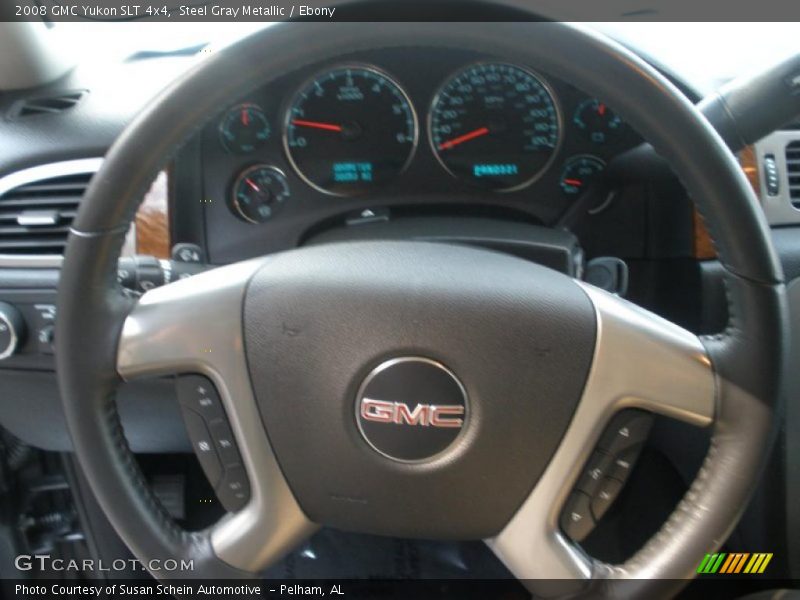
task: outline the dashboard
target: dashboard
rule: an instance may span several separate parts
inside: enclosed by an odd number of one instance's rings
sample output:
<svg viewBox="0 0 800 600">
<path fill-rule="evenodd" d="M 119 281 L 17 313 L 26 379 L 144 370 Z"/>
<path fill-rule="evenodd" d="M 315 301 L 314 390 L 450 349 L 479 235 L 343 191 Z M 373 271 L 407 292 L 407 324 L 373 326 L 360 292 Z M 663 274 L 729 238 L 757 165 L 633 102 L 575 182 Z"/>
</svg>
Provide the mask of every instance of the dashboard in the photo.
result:
<svg viewBox="0 0 800 600">
<path fill-rule="evenodd" d="M 208 256 L 211 263 L 224 263 L 298 246 L 317 232 L 346 223 L 379 221 L 394 216 L 450 215 L 505 216 L 545 226 L 555 225 L 590 189 L 611 158 L 641 143 L 641 138 L 602 101 L 532 67 L 464 50 L 402 48 L 347 54 L 325 63 L 305 66 L 250 93 L 225 107 L 200 134 L 202 197 Z M 602 197 L 595 211 L 603 210 Z"/>
<path fill-rule="evenodd" d="M 471 244 L 505 252 L 587 279 L 593 261 L 606 260 L 599 273 L 609 272 L 631 300 L 698 331 L 713 331 L 720 315 L 702 312 L 697 261 L 715 256 L 681 184 L 635 172 L 629 181 L 610 173 L 618 158 L 643 142 L 604 102 L 536 67 L 462 48 L 405 47 L 341 53 L 325 61 L 304 65 L 267 83 L 254 81 L 252 91 L 223 105 L 177 151 L 145 196 L 127 240 L 118 272 L 120 283 L 136 294 L 206 268 L 311 244 L 349 239 L 408 238 Z M 88 66 L 43 89 L 10 92 L 0 97 L 4 143 L 0 150 L 0 300 L 19 322 L 16 349 L 0 363 L 0 375 L 21 401 L 0 403 L 0 422 L 43 447 L 62 448 L 70 446 L 59 412 L 53 357 L 55 294 L 66 236 L 87 185 L 114 139 L 148 100 L 189 66 L 185 57 L 134 58 L 119 65 L 119 77 Z M 136 402 L 126 426 L 134 448 L 151 452 L 181 450 L 184 437 L 154 434 L 147 401 L 132 387 Z M 60 112 L 34 112 L 45 99 L 65 95 L 64 90 L 84 90 L 73 106 Z M 22 405 L 54 424 L 31 432 Z M 161 396 L 147 389 L 156 406 Z"/>
<path fill-rule="evenodd" d="M 641 137 L 600 100 L 534 66 L 462 49 L 410 47 L 344 53 L 327 61 L 303 66 L 226 104 L 178 151 L 140 208 L 126 252 L 154 259 L 143 265 L 158 277 L 158 264 L 172 257 L 180 264 L 174 248 L 189 244 L 205 254 L 198 262 L 219 265 L 302 246 L 331 233 L 368 224 L 423 221 L 451 232 L 472 216 L 479 234 L 488 234 L 492 222 L 533 227 L 501 230 L 502 237 L 516 238 L 535 233 L 546 246 L 568 243 L 542 234 L 568 228 L 587 259 L 612 256 L 625 262 L 631 274 L 627 297 L 698 332 L 713 331 L 726 319 L 720 274 L 708 236 L 679 182 L 658 180 L 609 181 L 601 175 L 616 158 L 642 143 Z M 0 301 L 18 307 L 26 323 L 20 351 L 0 363 L 5 399 L 0 405 L 2 426 L 38 446 L 60 450 L 71 447 L 59 406 L 52 353 L 55 287 L 66 230 L 85 187 L 111 143 L 148 99 L 188 67 L 186 58 L 127 60 L 116 78 L 76 71 L 52 88 L 87 91 L 73 108 L 62 112 L 4 119 L 0 125 L 6 144 L 0 145 L 0 193 L 16 230 L 19 210 L 44 206 L 43 187 L 59 185 L 58 193 L 47 191 L 47 206 L 58 198 L 58 232 L 41 225 L 26 229 L 26 243 L 41 246 L 40 255 L 25 260 L 5 248 L 5 264 L 0 264 Z M 119 405 L 132 448 L 142 452 L 184 452 L 188 446 L 169 381 L 148 381 L 127 385 Z M 741 154 L 742 165 L 766 206 L 783 198 L 785 218 L 771 223 L 785 226 L 773 232 L 784 257 L 800 255 L 794 224 L 797 218 L 786 142 L 797 140 L 795 130 L 778 132 Z M 769 197 L 761 166 L 768 155 L 775 156 L 782 176 L 780 196 Z M 29 91 L 0 96 L 0 107 L 7 116 Z M 799 276 L 800 259 L 786 268 L 791 280 Z M 42 246 L 43 237 L 54 237 L 56 246 Z"/>
</svg>

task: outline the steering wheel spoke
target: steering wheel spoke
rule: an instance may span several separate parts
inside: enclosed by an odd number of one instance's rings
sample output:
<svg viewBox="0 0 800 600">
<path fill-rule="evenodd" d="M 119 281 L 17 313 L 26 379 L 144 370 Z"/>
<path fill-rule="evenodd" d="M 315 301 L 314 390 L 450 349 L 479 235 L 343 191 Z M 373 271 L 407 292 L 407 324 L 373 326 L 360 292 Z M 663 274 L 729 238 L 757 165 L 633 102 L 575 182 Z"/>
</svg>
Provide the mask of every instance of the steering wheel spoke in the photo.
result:
<svg viewBox="0 0 800 600">
<path fill-rule="evenodd" d="M 218 381 L 222 372 L 227 375 L 240 370 L 246 374 L 242 348 L 241 305 L 247 282 L 263 261 L 254 260 L 212 270 L 150 291 L 143 295 L 124 323 L 118 349 L 117 370 L 124 379 L 147 376 L 192 372 L 201 372 Z"/>
<path fill-rule="evenodd" d="M 597 314 L 598 336 L 593 363 L 586 385 L 581 406 L 588 403 L 595 407 L 597 425 L 602 428 L 610 414 L 624 408 L 639 408 L 703 427 L 711 424 L 715 415 L 716 393 L 715 379 L 711 363 L 699 338 L 683 328 L 623 299 L 587 284 L 581 284 L 593 303 Z"/>
<path fill-rule="evenodd" d="M 638 408 L 681 420 L 699 426 L 711 425 L 715 412 L 715 378 L 710 361 L 698 337 L 682 328 L 644 309 L 592 286 L 581 283 L 595 308 L 597 319 L 597 339 L 593 361 L 581 399 L 566 434 L 542 477 L 530 495 L 501 533 L 487 543 L 516 576 L 522 580 L 536 593 L 544 596 L 553 595 L 553 579 L 587 579 L 594 576 L 593 561 L 561 531 L 559 523 L 561 513 L 581 471 L 615 413 L 627 408 Z M 567 593 L 563 586 L 557 586 L 557 594 Z"/>
<path fill-rule="evenodd" d="M 248 282 L 264 260 L 252 260 L 213 270 L 146 293 L 125 320 L 119 342 L 117 368 L 123 378 L 182 373 L 201 373 L 209 377 L 216 387 L 239 449 L 250 485 L 250 499 L 242 509 L 224 518 L 211 529 L 211 543 L 216 555 L 232 566 L 247 572 L 257 572 L 292 548 L 317 528 L 303 514 L 285 480 L 269 444 L 253 394 L 243 348 L 242 329 L 242 304 Z"/>
</svg>

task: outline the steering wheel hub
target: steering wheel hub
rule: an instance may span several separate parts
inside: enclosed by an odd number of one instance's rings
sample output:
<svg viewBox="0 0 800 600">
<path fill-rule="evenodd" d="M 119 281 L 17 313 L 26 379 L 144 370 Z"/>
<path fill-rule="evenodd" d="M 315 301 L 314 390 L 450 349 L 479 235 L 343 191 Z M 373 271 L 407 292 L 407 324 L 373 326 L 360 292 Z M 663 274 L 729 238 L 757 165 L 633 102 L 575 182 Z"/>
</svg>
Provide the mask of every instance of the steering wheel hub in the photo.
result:
<svg viewBox="0 0 800 600">
<path fill-rule="evenodd" d="M 450 447 L 464 428 L 467 417 L 467 394 L 461 381 L 442 363 L 423 357 L 400 357 L 383 362 L 368 375 L 358 392 L 356 402 L 356 418 L 359 430 L 369 445 L 382 455 L 396 460 L 410 462 L 431 459 Z"/>
<path fill-rule="evenodd" d="M 312 519 L 353 530 L 394 535 L 472 539 L 497 534 L 541 475 L 568 425 L 588 374 L 595 346 L 596 314 L 583 288 L 564 275 L 517 258 L 473 248 L 418 242 L 362 242 L 305 248 L 270 258 L 253 276 L 244 299 L 244 343 L 255 394 L 269 440 L 299 504 Z M 503 489 L 503 494 L 484 494 L 485 489 Z"/>
</svg>

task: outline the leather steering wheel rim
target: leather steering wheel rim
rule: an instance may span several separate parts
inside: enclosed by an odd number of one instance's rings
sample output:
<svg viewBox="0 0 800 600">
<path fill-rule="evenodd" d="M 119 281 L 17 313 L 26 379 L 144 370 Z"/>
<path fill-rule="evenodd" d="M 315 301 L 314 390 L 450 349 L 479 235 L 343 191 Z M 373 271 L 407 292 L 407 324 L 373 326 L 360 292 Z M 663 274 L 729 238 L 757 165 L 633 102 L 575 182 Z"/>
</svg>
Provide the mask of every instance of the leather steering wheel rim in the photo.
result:
<svg viewBox="0 0 800 600">
<path fill-rule="evenodd" d="M 125 441 L 115 404 L 115 392 L 121 381 L 117 366 L 117 353 L 124 321 L 135 302 L 123 294 L 116 278 L 116 260 L 143 193 L 160 168 L 180 144 L 199 129 L 216 110 L 255 87 L 308 64 L 359 49 L 412 46 L 463 47 L 510 58 L 564 80 L 611 104 L 671 165 L 708 222 L 725 275 L 730 320 L 724 332 L 701 339 L 716 376 L 716 406 L 710 450 L 696 481 L 659 533 L 626 563 L 614 566 L 591 560 L 592 585 L 583 591 L 612 598 L 622 593 L 615 582 L 626 579 L 625 597 L 648 597 L 680 587 L 679 580 L 693 576 L 697 556 L 720 547 L 739 519 L 771 447 L 778 407 L 779 385 L 786 348 L 786 310 L 781 268 L 772 249 L 768 228 L 749 183 L 723 141 L 679 91 L 648 65 L 620 46 L 584 28 L 561 23 L 477 24 L 387 24 L 368 28 L 356 23 L 320 24 L 279 23 L 209 58 L 170 86 L 135 119 L 112 147 L 86 194 L 72 228 L 59 283 L 57 337 L 58 376 L 65 414 L 77 457 L 110 521 L 137 558 L 146 564 L 153 559 L 193 559 L 195 571 L 171 576 L 233 578 L 254 576 L 217 556 L 209 530 L 189 534 L 178 527 L 166 514 L 148 488 Z M 288 548 L 311 530 L 277 531 L 274 547 Z M 501 550 L 497 551 L 517 575 L 525 576 Z"/>
</svg>

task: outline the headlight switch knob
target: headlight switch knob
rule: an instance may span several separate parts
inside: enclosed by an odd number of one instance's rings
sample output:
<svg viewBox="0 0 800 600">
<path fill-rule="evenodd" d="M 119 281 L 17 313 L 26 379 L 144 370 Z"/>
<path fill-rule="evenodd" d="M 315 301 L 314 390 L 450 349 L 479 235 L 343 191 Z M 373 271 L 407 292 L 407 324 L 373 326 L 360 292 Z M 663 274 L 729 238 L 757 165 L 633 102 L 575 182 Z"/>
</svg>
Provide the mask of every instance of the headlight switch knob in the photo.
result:
<svg viewBox="0 0 800 600">
<path fill-rule="evenodd" d="M 5 302 L 0 302 L 0 360 L 6 359 L 14 354 L 18 347 L 24 335 L 25 327 L 25 322 L 19 310 L 12 305 Z"/>
</svg>

